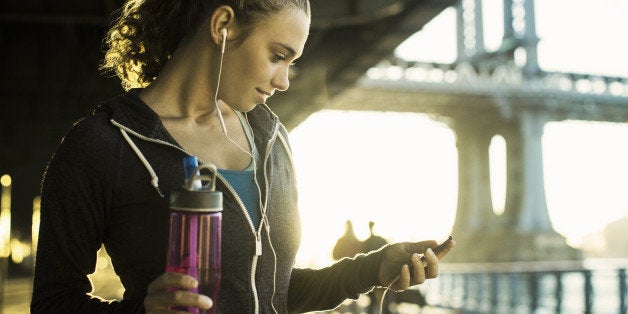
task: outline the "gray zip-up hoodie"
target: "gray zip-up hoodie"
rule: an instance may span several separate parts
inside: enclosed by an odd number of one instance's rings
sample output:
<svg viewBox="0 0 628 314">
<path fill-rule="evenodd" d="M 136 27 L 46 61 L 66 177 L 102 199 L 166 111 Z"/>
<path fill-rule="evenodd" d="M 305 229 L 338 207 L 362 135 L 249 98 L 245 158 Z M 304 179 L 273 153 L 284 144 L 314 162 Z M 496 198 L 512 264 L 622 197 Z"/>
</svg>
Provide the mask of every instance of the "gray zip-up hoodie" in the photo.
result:
<svg viewBox="0 0 628 314">
<path fill-rule="evenodd" d="M 144 313 L 143 302 L 149 284 L 164 272 L 168 237 L 168 201 L 170 192 L 180 187 L 184 182 L 183 157 L 188 155 L 167 132 L 156 113 L 140 100 L 135 89 L 100 105 L 92 115 L 76 123 L 65 137 L 47 168 L 42 187 L 41 222 L 31 309 L 33 313 Z M 219 313 L 294 313 L 334 308 L 347 298 L 355 298 L 379 284 L 377 277 L 382 251 L 340 261 L 324 269 L 295 269 L 294 264 L 301 234 L 294 169 L 285 128 L 266 105 L 259 105 L 246 115 L 254 132 L 255 143 L 263 161 L 257 172 L 267 215 L 258 230 L 254 230 L 241 200 L 222 177 L 216 187 L 223 192 L 222 279 L 218 300 L 214 301 Z M 95 271 L 96 251 L 104 244 L 125 289 L 123 300 L 107 302 L 90 295 L 92 287 L 87 275 Z"/>
</svg>

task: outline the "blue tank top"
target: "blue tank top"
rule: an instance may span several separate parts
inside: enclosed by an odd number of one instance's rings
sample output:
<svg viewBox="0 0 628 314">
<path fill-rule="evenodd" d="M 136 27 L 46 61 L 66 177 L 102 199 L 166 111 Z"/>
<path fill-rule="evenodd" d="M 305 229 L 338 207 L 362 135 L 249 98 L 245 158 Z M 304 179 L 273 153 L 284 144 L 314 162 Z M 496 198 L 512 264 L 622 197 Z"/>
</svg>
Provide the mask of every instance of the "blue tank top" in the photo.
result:
<svg viewBox="0 0 628 314">
<path fill-rule="evenodd" d="M 242 201 L 251 220 L 256 231 L 260 224 L 261 219 L 259 199 L 259 191 L 254 180 L 255 173 L 253 168 L 254 164 L 252 160 L 247 168 L 241 171 L 221 169 L 218 169 L 219 174 L 225 178 L 228 183 L 232 186 L 236 193 Z M 241 113 L 236 111 L 236 114 L 239 118 L 248 140 L 255 160 L 259 160 L 259 155 L 254 142 L 253 135 L 244 117 Z"/>
</svg>

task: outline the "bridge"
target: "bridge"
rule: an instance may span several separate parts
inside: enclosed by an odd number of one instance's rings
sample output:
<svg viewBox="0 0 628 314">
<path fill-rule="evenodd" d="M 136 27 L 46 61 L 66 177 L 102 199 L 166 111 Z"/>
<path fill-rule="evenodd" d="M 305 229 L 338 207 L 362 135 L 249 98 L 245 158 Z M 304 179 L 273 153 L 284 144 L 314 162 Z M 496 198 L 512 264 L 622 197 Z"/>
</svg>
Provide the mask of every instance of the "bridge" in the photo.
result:
<svg viewBox="0 0 628 314">
<path fill-rule="evenodd" d="M 545 123 L 550 121 L 573 120 L 628 122 L 628 79 L 571 73 L 552 73 L 540 72 L 530 77 L 526 76 L 522 68 L 510 62 L 487 69 L 466 61 L 455 64 L 420 63 L 394 59 L 384 61 L 370 70 L 356 86 L 348 89 L 332 100 L 329 108 L 351 110 L 392 111 L 426 113 L 450 126 L 456 135 L 459 163 L 459 189 L 457 213 L 454 229 L 460 244 L 457 254 L 466 261 L 520 261 L 525 260 L 576 259 L 578 253 L 566 247 L 563 239 L 553 231 L 547 211 L 544 188 L 541 140 Z M 504 137 L 507 148 L 507 188 L 504 213 L 498 215 L 493 211 L 488 153 L 491 139 L 497 135 Z M 496 243 L 485 251 L 471 243 Z M 523 250 L 519 243 L 538 243 Z M 464 247 L 473 248 L 467 252 Z"/>
<path fill-rule="evenodd" d="M 574 73 L 547 72 L 540 69 L 537 61 L 534 7 L 534 1 L 504 1 L 504 42 L 497 51 L 487 52 L 483 47 L 481 1 L 463 0 L 457 6 L 457 36 L 458 57 L 455 63 L 445 64 L 408 61 L 390 56 L 368 71 L 353 87 L 347 89 L 331 100 L 328 108 L 350 110 L 391 111 L 426 113 L 448 125 L 455 132 L 458 151 L 458 200 L 456 217 L 453 230 L 459 244 L 447 259 L 456 263 L 443 265 L 442 278 L 438 282 L 439 292 L 428 295 L 433 303 L 471 313 L 626 313 L 628 306 L 628 291 L 626 279 L 626 260 L 614 266 L 587 265 L 580 262 L 581 253 L 566 244 L 564 238 L 553 230 L 548 213 L 543 182 L 542 139 L 544 124 L 551 121 L 574 120 L 628 123 L 628 78 Z M 507 187 L 504 212 L 496 215 L 492 205 L 489 160 L 489 146 L 494 136 L 500 136 L 506 141 Z M 523 26 L 517 32 L 512 25 L 517 17 Z M 525 54 L 524 61 L 517 60 L 517 54 Z"/>
<path fill-rule="evenodd" d="M 458 247 L 449 260 L 460 262 L 512 262 L 550 260 L 580 260 L 580 253 L 566 245 L 564 238 L 553 230 L 548 215 L 544 189 L 541 138 L 545 122 L 569 119 L 599 121 L 628 122 L 628 78 L 572 73 L 545 72 L 538 66 L 533 0 L 504 0 L 504 36 L 502 45 L 497 51 L 487 52 L 483 45 L 482 0 L 419 1 L 313 0 L 312 5 L 314 15 L 309 43 L 295 72 L 290 91 L 277 97 L 271 105 L 288 127 L 292 129 L 312 113 L 322 109 L 374 110 L 427 113 L 450 126 L 456 135 L 459 163 L 458 210 L 454 226 Z M 73 121 L 89 112 L 92 102 L 120 92 L 116 80 L 99 77 L 94 71 L 99 55 L 99 40 L 108 21 L 107 17 L 122 1 L 67 1 L 77 7 L 72 14 L 66 14 L 63 7 L 54 8 L 38 3 L 26 8 L 16 5 L 0 15 L 0 41 L 13 49 L 3 50 L 0 94 L 4 100 L 0 110 L 1 127 L 0 144 L 4 147 L 0 159 L 0 174 L 9 173 L 13 176 L 14 206 L 22 210 L 13 213 L 15 226 L 30 226 L 31 202 L 38 193 L 39 179 L 46 163 L 61 137 Z M 457 8 L 458 59 L 452 64 L 425 63 L 402 60 L 391 55 L 392 50 L 450 5 Z M 496 215 L 492 208 L 488 155 L 489 142 L 496 135 L 502 136 L 507 143 L 507 188 L 504 214 Z M 626 309 L 625 270 L 619 270 L 621 308 Z M 452 269 L 451 274 L 471 277 L 479 271 Z M 567 266 L 568 270 L 581 269 L 581 264 Z M 490 296 L 480 304 L 493 304 Z M 90 62 L 76 62 L 80 55 Z M 494 243 L 490 246 L 478 246 L 477 243 Z"/>
<path fill-rule="evenodd" d="M 571 73 L 546 72 L 540 69 L 537 61 L 534 6 L 534 1 L 513 2 L 504 0 L 504 33 L 503 44 L 497 51 L 488 52 L 483 48 L 482 30 L 481 1 L 460 1 L 457 7 L 457 36 L 458 58 L 453 64 L 411 62 L 392 57 L 386 58 L 373 68 L 353 87 L 346 90 L 331 101 L 330 109 L 394 111 L 427 113 L 450 126 L 456 135 L 459 163 L 458 201 L 456 218 L 453 230 L 460 244 L 451 259 L 468 262 L 498 262 L 578 259 L 579 253 L 567 246 L 563 238 L 553 230 L 548 214 L 544 189 L 541 139 L 545 122 L 570 119 L 596 121 L 628 122 L 628 78 Z M 506 143 L 507 172 L 505 210 L 499 216 L 493 211 L 489 165 L 489 147 L 492 138 L 497 135 L 502 136 Z M 516 18 L 523 26 L 517 31 L 513 26 Z M 517 61 L 516 54 L 523 52 L 525 61 Z M 489 247 L 477 243 L 492 243 Z"/>
<path fill-rule="evenodd" d="M 430 302 L 470 313 L 626 313 L 628 306 L 628 285 L 626 279 L 626 261 L 610 266 L 581 264 L 581 253 L 568 246 L 564 238 L 553 229 L 549 218 L 545 196 L 541 142 L 545 123 L 552 121 L 573 120 L 600 121 L 628 123 L 628 78 L 575 73 L 546 72 L 540 69 L 537 61 L 534 1 L 504 1 L 504 36 L 502 45 L 497 51 L 488 52 L 483 48 L 481 1 L 464 0 L 457 4 L 457 36 L 458 57 L 455 63 L 445 64 L 409 61 L 389 56 L 370 69 L 355 85 L 345 90 L 330 101 L 329 109 L 412 112 L 425 113 L 447 124 L 455 133 L 458 151 L 458 200 L 456 217 L 453 230 L 459 245 L 447 258 L 455 263 L 443 265 L 442 278 L 438 282 L 439 292 L 431 294 Z M 500 136 L 506 141 L 506 197 L 503 213 L 496 214 L 492 206 L 489 161 L 489 146 L 494 136 Z M 517 30 L 513 27 L 515 19 L 520 19 L 521 28 Z M 517 60 L 517 54 L 523 54 L 524 61 Z"/>
</svg>

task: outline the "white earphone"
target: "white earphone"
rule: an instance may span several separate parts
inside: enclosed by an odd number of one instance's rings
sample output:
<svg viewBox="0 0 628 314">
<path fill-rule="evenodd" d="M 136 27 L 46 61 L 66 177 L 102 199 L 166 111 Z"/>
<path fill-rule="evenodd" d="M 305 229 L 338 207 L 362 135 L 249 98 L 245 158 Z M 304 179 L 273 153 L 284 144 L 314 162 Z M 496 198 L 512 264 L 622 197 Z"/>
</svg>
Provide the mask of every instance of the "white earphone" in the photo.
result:
<svg viewBox="0 0 628 314">
<path fill-rule="evenodd" d="M 223 132 L 228 139 L 233 142 L 230 138 L 227 133 L 226 125 L 223 119 L 222 114 L 218 105 L 218 91 L 220 87 L 220 81 L 222 70 L 223 60 L 228 32 L 226 28 L 221 28 L 219 31 L 221 35 L 222 39 L 221 48 L 220 63 L 218 75 L 218 79 L 216 85 L 216 89 L 214 97 L 214 100 L 216 108 L 217 115 L 219 119 L 220 125 Z M 237 143 L 234 142 L 238 147 Z M 239 149 L 243 150 L 242 148 Z"/>
<path fill-rule="evenodd" d="M 222 28 L 221 30 L 220 28 L 220 33 L 222 37 L 222 44 L 221 53 L 223 53 L 224 55 L 226 43 L 227 38 L 227 34 L 228 32 L 226 28 Z"/>
</svg>

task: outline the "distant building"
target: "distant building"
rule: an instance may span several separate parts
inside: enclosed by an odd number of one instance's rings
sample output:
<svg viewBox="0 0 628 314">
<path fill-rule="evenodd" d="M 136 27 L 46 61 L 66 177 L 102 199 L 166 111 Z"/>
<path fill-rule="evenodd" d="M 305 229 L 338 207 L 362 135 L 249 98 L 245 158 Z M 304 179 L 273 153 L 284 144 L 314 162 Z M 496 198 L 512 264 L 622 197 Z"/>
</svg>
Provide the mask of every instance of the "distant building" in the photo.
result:
<svg viewBox="0 0 628 314">
<path fill-rule="evenodd" d="M 582 244 L 582 249 L 587 257 L 608 258 L 628 258 L 628 247 L 625 242 L 628 237 L 628 216 L 610 223 L 602 231 L 584 236 Z"/>
<path fill-rule="evenodd" d="M 628 239 L 628 216 L 610 223 L 607 225 L 603 232 L 607 247 L 605 257 L 624 257 L 628 258 L 628 245 L 626 245 L 626 239 Z"/>
</svg>

